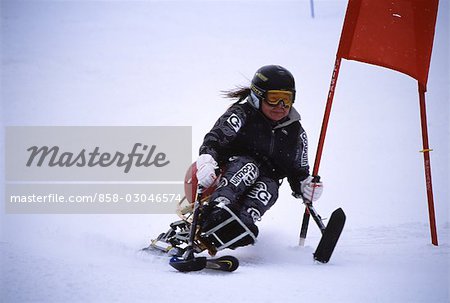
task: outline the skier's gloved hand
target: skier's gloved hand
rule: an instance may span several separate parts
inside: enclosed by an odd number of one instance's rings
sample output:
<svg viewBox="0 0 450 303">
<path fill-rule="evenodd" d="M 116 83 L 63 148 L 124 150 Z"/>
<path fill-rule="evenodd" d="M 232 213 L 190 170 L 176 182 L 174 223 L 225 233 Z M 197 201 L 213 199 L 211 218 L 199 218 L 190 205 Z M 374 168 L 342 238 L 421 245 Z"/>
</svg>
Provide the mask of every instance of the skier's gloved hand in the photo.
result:
<svg viewBox="0 0 450 303">
<path fill-rule="evenodd" d="M 207 154 L 201 154 L 196 161 L 197 171 L 196 175 L 198 180 L 198 184 L 203 187 L 206 188 L 210 187 L 213 184 L 217 177 L 215 171 L 218 167 L 217 163 L 211 155 Z"/>
<path fill-rule="evenodd" d="M 309 201 L 314 202 L 318 200 L 321 196 L 323 191 L 323 183 L 319 181 L 315 183 L 312 176 L 308 176 L 306 179 L 301 182 L 301 191 L 303 198 Z"/>
</svg>

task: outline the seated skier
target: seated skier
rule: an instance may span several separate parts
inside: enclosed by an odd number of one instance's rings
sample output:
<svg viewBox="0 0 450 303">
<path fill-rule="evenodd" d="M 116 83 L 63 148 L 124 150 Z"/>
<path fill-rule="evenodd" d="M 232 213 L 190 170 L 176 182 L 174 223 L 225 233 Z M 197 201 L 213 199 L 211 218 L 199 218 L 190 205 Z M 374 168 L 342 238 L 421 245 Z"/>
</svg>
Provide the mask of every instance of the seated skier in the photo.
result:
<svg viewBox="0 0 450 303">
<path fill-rule="evenodd" d="M 227 92 L 227 97 L 237 100 L 217 121 L 213 128 L 205 135 L 196 164 L 198 184 L 205 189 L 216 183 L 218 188 L 212 193 L 200 216 L 201 236 L 203 241 L 219 250 L 253 244 L 258 236 L 258 228 L 255 224 L 276 201 L 278 197 L 278 190 L 282 180 L 287 179 L 295 197 L 315 202 L 321 196 L 323 188 L 322 182 L 314 182 L 309 173 L 307 136 L 300 122 L 300 115 L 293 106 L 296 95 L 294 78 L 287 69 L 276 65 L 270 65 L 259 68 L 253 78 L 250 87 L 243 87 Z M 220 166 L 220 179 L 216 181 Z"/>
</svg>

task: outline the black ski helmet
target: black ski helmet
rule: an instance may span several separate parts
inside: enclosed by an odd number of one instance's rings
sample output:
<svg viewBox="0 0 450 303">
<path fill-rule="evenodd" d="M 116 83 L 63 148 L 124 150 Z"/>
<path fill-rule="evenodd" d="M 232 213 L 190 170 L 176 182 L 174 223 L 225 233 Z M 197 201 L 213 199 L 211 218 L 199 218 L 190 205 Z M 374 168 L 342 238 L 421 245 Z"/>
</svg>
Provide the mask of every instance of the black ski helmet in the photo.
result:
<svg viewBox="0 0 450 303">
<path fill-rule="evenodd" d="M 256 108 L 259 109 L 262 101 L 265 97 L 268 90 L 284 90 L 289 91 L 293 93 L 293 103 L 295 100 L 295 83 L 293 75 L 285 68 L 278 65 L 267 65 L 258 69 L 255 74 L 252 80 L 251 85 L 251 92 L 249 100 L 252 105 Z"/>
</svg>

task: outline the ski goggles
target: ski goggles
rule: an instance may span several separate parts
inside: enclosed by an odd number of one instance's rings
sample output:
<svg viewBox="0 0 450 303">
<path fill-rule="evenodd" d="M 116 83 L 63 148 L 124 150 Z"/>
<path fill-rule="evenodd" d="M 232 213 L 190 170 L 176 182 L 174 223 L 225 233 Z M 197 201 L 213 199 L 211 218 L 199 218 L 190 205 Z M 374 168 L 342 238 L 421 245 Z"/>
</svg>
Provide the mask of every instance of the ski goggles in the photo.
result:
<svg viewBox="0 0 450 303">
<path fill-rule="evenodd" d="M 293 94 L 291 91 L 277 90 L 268 90 L 265 97 L 264 101 L 269 105 L 273 107 L 275 107 L 282 102 L 283 102 L 283 107 L 288 108 L 292 107 L 293 101 Z"/>
</svg>

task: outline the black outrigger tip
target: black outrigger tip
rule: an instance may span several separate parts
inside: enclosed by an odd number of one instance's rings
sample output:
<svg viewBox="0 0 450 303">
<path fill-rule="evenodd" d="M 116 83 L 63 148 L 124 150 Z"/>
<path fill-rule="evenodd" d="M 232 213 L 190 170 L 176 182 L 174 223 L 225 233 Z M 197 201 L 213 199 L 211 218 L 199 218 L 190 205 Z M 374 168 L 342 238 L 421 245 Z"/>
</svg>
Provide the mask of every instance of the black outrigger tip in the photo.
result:
<svg viewBox="0 0 450 303">
<path fill-rule="evenodd" d="M 313 255 L 315 260 L 322 263 L 326 263 L 330 260 L 331 256 L 343 229 L 346 220 L 346 216 L 342 208 L 337 208 L 332 214 L 328 223 L 326 227 L 322 232 L 322 236 L 318 246 L 316 250 Z"/>
<path fill-rule="evenodd" d="M 207 258 L 205 257 L 194 257 L 186 259 L 181 258 L 176 256 L 175 256 L 170 259 L 169 264 L 174 268 L 181 272 L 199 271 L 205 268 L 207 264 Z"/>
</svg>

